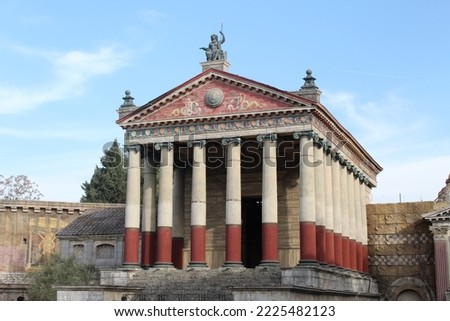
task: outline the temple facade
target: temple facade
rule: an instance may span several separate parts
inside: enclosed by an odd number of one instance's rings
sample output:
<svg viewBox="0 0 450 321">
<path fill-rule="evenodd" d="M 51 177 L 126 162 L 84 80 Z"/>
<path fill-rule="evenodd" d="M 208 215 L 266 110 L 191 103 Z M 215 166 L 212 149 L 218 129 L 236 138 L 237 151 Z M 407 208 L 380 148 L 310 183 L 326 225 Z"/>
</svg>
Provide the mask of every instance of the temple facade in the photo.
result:
<svg viewBox="0 0 450 321">
<path fill-rule="evenodd" d="M 267 267 L 274 266 L 286 268 L 302 265 L 319 265 L 364 273 L 368 273 L 368 261 L 366 204 L 370 201 L 372 188 L 376 187 L 376 176 L 383 169 L 358 142 L 320 102 L 320 90 L 316 85 L 311 70 L 307 70 L 303 85 L 298 91 L 288 92 L 228 72 L 229 63 L 225 60 L 203 62 L 201 73 L 140 107 L 135 106 L 130 91 L 126 92 L 117 123 L 125 130 L 125 146 L 129 154 L 124 240 L 124 267 L 131 268 L 174 268 Z M 141 174 L 144 181 L 141 189 Z"/>
</svg>

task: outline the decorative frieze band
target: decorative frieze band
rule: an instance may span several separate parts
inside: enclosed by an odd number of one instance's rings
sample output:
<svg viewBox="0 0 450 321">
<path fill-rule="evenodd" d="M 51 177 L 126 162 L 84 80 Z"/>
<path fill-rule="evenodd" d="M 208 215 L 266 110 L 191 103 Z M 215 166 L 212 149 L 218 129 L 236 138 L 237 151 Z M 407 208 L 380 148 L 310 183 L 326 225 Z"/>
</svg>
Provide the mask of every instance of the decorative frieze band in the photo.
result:
<svg viewBox="0 0 450 321">
<path fill-rule="evenodd" d="M 369 179 L 353 164 L 349 160 L 345 159 L 343 154 L 335 148 L 333 148 L 331 143 L 327 140 L 319 136 L 320 135 L 311 130 L 306 130 L 308 131 L 294 132 L 293 135 L 294 139 L 298 139 L 305 136 L 313 141 L 314 146 L 318 148 L 323 150 L 326 154 L 331 154 L 333 160 L 339 163 L 341 166 L 346 167 L 349 174 L 353 174 L 360 182 L 362 184 L 369 185 Z"/>
<path fill-rule="evenodd" d="M 433 240 L 432 236 L 428 233 L 409 233 L 405 234 L 386 234 L 368 235 L 368 245 L 383 245 L 385 244 L 390 245 L 402 245 L 404 244 L 409 245 L 428 244 L 432 244 Z"/>
<path fill-rule="evenodd" d="M 201 134 L 211 132 L 215 132 L 256 129 L 261 128 L 266 128 L 296 126 L 302 124 L 311 124 L 311 117 L 307 115 L 284 115 L 282 116 L 277 116 L 254 119 L 233 119 L 226 121 L 218 121 L 193 124 L 180 124 L 154 127 L 139 129 L 128 129 L 125 135 L 125 141 L 138 138 L 165 137 L 172 137 L 175 135 Z"/>
<path fill-rule="evenodd" d="M 424 254 L 421 255 L 413 254 L 411 255 L 379 255 L 369 256 L 369 264 L 373 266 L 416 266 L 424 263 L 427 264 L 431 264 L 435 261 L 432 255 Z"/>
</svg>

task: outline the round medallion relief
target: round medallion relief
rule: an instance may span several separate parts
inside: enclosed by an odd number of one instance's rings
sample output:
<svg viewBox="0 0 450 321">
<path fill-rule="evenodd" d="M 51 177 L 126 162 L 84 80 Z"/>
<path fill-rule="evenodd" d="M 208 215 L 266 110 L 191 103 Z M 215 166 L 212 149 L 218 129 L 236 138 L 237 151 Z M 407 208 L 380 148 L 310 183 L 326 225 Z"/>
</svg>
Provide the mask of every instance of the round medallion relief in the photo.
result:
<svg viewBox="0 0 450 321">
<path fill-rule="evenodd" d="M 219 106 L 223 102 L 224 98 L 224 94 L 223 93 L 220 89 L 216 88 L 212 88 L 207 91 L 205 95 L 205 102 L 207 106 L 211 108 L 215 108 Z"/>
</svg>

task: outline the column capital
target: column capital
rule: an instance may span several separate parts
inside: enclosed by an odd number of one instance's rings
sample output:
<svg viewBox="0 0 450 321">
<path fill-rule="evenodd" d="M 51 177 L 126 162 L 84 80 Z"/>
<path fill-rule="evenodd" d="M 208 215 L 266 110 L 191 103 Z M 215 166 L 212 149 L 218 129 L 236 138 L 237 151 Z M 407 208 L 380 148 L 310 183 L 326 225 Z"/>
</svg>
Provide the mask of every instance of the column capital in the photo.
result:
<svg viewBox="0 0 450 321">
<path fill-rule="evenodd" d="M 300 139 L 302 137 L 307 137 L 309 139 L 313 139 L 316 134 L 312 130 L 308 130 L 306 131 L 294 132 L 293 135 L 294 139 Z"/>
<path fill-rule="evenodd" d="M 187 142 L 187 146 L 191 148 L 196 146 L 202 148 L 206 145 L 206 140 L 196 140 L 194 141 L 189 141 Z"/>
<path fill-rule="evenodd" d="M 259 142 L 263 142 L 269 140 L 271 142 L 276 142 L 277 138 L 277 134 L 273 133 L 268 133 L 270 134 L 261 134 L 256 136 L 257 141 Z"/>
<path fill-rule="evenodd" d="M 126 145 L 125 148 L 126 149 L 129 151 L 140 152 L 141 148 L 142 147 L 138 144 L 134 144 L 132 145 Z"/>
<path fill-rule="evenodd" d="M 163 143 L 158 143 L 154 144 L 154 146 L 155 150 L 159 150 L 158 151 L 162 149 L 163 148 L 167 148 L 168 150 L 172 150 L 173 148 L 173 143 L 171 142 L 161 142 Z"/>
<path fill-rule="evenodd" d="M 233 137 L 231 138 L 223 138 L 221 142 L 223 146 L 232 145 L 237 146 L 241 144 L 241 138 L 239 137 Z"/>
<path fill-rule="evenodd" d="M 448 240 L 449 236 L 450 226 L 450 224 L 440 224 L 438 225 L 433 225 L 429 227 L 429 228 L 433 235 L 435 241 L 436 240 Z"/>
</svg>

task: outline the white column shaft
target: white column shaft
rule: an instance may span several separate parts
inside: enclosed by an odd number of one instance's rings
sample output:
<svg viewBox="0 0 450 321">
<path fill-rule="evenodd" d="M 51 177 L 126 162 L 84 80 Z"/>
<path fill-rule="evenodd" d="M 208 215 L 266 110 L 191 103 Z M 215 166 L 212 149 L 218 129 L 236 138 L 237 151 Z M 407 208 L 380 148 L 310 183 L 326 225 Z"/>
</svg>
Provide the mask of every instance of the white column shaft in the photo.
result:
<svg viewBox="0 0 450 321">
<path fill-rule="evenodd" d="M 361 185 L 358 178 L 357 177 L 354 181 L 355 209 L 355 219 L 356 233 L 355 238 L 357 242 L 362 242 L 362 232 L 361 201 L 361 194 L 360 185 Z"/>
<path fill-rule="evenodd" d="M 174 170 L 173 198 L 173 228 L 172 237 L 184 237 L 184 176 L 184 168 L 175 167 Z"/>
<path fill-rule="evenodd" d="M 230 224 L 241 225 L 241 148 L 240 144 L 229 143 L 227 147 L 227 171 L 226 194 L 226 224 Z"/>
<path fill-rule="evenodd" d="M 130 147 L 129 150 L 129 165 L 127 175 L 127 182 L 126 205 L 125 224 L 125 228 L 140 228 L 140 152 L 139 147 Z"/>
<path fill-rule="evenodd" d="M 368 234 L 367 236 L 368 230 L 367 224 L 366 203 L 366 185 L 364 184 L 360 184 L 361 205 L 361 217 L 362 223 L 361 221 L 362 229 L 362 238 L 361 240 L 363 245 L 367 245 L 368 243 Z"/>
<path fill-rule="evenodd" d="M 352 172 L 347 172 L 347 177 L 348 199 L 348 205 L 349 219 L 348 224 L 349 222 L 349 238 L 355 240 L 356 238 L 356 230 L 355 209 L 355 192 L 354 194 L 355 185 L 354 181 L 353 174 Z"/>
<path fill-rule="evenodd" d="M 160 176 L 159 192 L 158 213 L 158 226 L 163 227 L 173 227 L 173 158 L 174 158 L 172 149 L 166 146 L 162 146 L 161 149 Z"/>
<path fill-rule="evenodd" d="M 192 178 L 192 185 L 191 208 L 191 225 L 196 226 L 196 225 L 205 226 L 206 224 L 206 165 L 205 163 L 206 149 L 198 144 L 194 144 L 193 151 Z"/>
<path fill-rule="evenodd" d="M 342 234 L 342 219 L 341 212 L 342 214 L 341 207 L 341 188 L 342 190 L 340 175 L 340 166 L 337 161 L 333 161 L 331 166 L 332 176 L 332 181 L 333 215 L 333 229 L 335 233 Z"/>
<path fill-rule="evenodd" d="M 300 216 L 299 218 L 300 222 L 316 222 L 315 211 L 315 196 L 314 151 L 313 141 L 305 135 L 301 135 L 300 138 L 300 202 Z"/>
<path fill-rule="evenodd" d="M 317 165 L 314 169 L 315 180 L 315 205 L 316 225 L 321 226 L 325 226 L 325 186 L 324 181 L 325 177 L 324 172 L 324 153 L 322 148 L 314 148 L 314 154 Z"/>
<path fill-rule="evenodd" d="M 278 223 L 278 207 L 277 178 L 277 170 L 276 147 L 276 142 L 269 139 L 265 139 L 263 143 L 263 174 L 262 199 L 262 223 Z"/>
<path fill-rule="evenodd" d="M 348 184 L 348 176 L 346 167 L 339 165 L 341 192 L 341 220 L 342 236 L 350 237 L 350 228 L 349 224 L 350 220 L 349 215 L 349 205 L 348 197 L 349 199 Z"/>
<path fill-rule="evenodd" d="M 324 163 L 324 176 L 325 198 L 325 226 L 327 230 L 333 230 L 334 228 L 333 223 L 334 219 L 333 214 L 333 193 L 332 170 L 332 166 L 333 160 L 332 162 L 331 154 L 326 154 L 324 158 L 325 162 Z"/>
<path fill-rule="evenodd" d="M 144 162 L 144 170 L 143 174 L 144 178 L 143 189 L 143 208 L 142 227 L 142 231 L 145 232 L 156 231 L 156 170 L 155 163 L 146 155 Z"/>
</svg>

